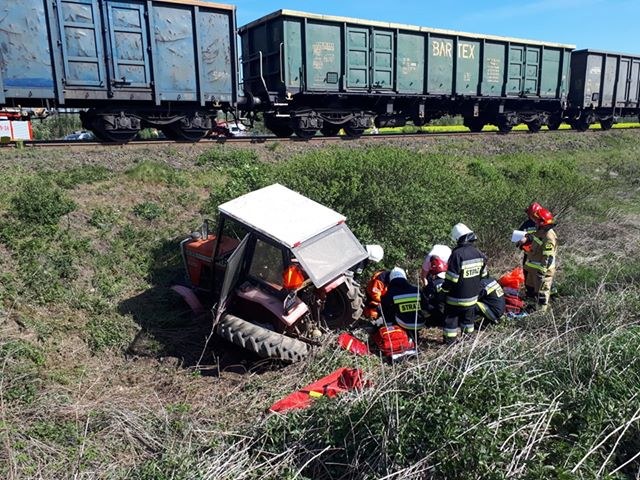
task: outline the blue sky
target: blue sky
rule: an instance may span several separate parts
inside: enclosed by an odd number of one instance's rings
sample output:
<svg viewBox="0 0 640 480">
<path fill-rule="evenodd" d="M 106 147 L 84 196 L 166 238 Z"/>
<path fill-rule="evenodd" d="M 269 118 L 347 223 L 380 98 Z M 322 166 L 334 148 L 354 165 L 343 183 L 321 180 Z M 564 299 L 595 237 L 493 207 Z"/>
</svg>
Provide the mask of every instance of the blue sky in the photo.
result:
<svg viewBox="0 0 640 480">
<path fill-rule="evenodd" d="M 283 8 L 299 10 L 330 15 L 337 15 L 480 33 L 573 44 L 579 47 L 640 54 L 640 0 L 517 0 L 513 1 L 481 0 L 434 1 L 422 0 L 369 1 L 361 0 L 235 0 L 220 3 L 232 3 L 237 6 L 238 26 L 243 25 L 264 15 Z"/>
</svg>

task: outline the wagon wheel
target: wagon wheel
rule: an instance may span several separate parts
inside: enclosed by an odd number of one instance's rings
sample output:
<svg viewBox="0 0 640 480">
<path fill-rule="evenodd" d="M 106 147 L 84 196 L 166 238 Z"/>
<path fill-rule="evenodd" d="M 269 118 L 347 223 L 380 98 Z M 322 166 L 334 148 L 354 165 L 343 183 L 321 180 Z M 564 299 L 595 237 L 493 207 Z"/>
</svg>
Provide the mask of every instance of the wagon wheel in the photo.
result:
<svg viewBox="0 0 640 480">
<path fill-rule="evenodd" d="M 548 123 L 547 121 L 547 126 L 549 130 L 554 131 L 558 130 L 562 122 L 562 119 L 554 116 L 554 117 L 549 118 Z"/>
<path fill-rule="evenodd" d="M 527 122 L 526 124 L 530 133 L 536 133 L 540 131 L 542 126 L 542 122 L 538 119 L 537 119 L 530 122 Z"/>
<path fill-rule="evenodd" d="M 354 139 L 358 138 L 362 136 L 365 130 L 364 128 L 358 127 L 353 127 L 347 124 L 343 127 L 346 135 L 348 137 Z"/>
<path fill-rule="evenodd" d="M 273 126 L 268 129 L 277 137 L 280 138 L 286 138 L 290 137 L 293 133 L 293 129 L 290 127 L 286 125 L 281 125 L 277 126 Z"/>
<path fill-rule="evenodd" d="M 312 129 L 307 129 L 299 128 L 299 127 L 294 129 L 294 131 L 297 137 L 301 139 L 309 139 L 313 138 L 316 134 L 318 130 Z"/>
<path fill-rule="evenodd" d="M 612 117 L 609 118 L 600 120 L 601 129 L 604 130 L 608 130 L 612 128 L 614 124 L 614 118 Z"/>
<path fill-rule="evenodd" d="M 337 135 L 342 127 L 341 125 L 336 125 L 328 123 L 325 122 L 320 130 L 323 136 L 328 137 L 333 137 Z"/>
<path fill-rule="evenodd" d="M 582 119 L 578 119 L 571 122 L 571 124 L 572 128 L 578 131 L 583 132 L 587 131 L 589 129 L 590 125 L 589 121 Z"/>
<path fill-rule="evenodd" d="M 498 125 L 498 129 L 500 133 L 505 134 L 510 133 L 513 127 L 511 126 L 513 125 L 508 124 L 505 122 L 499 122 Z"/>
<path fill-rule="evenodd" d="M 428 122 L 427 118 L 423 117 L 414 116 L 412 119 L 413 124 L 417 127 L 421 127 L 427 124 Z"/>
<path fill-rule="evenodd" d="M 477 133 L 482 131 L 485 125 L 484 121 L 478 118 L 465 118 L 464 124 L 471 132 L 476 133 Z"/>
<path fill-rule="evenodd" d="M 180 122 L 176 122 L 163 127 L 162 130 L 166 137 L 172 140 L 178 141 L 197 142 L 209 134 L 210 129 L 194 128 L 187 128 Z"/>
<path fill-rule="evenodd" d="M 91 129 L 97 138 L 106 142 L 123 143 L 127 143 L 135 138 L 139 130 L 135 129 L 128 130 L 120 129 L 116 130 L 112 129 L 107 129 L 104 119 L 96 117 L 91 125 L 93 125 Z"/>
<path fill-rule="evenodd" d="M 293 133 L 293 129 L 288 125 L 288 122 L 276 121 L 273 117 L 265 116 L 265 127 L 273 133 L 276 137 L 281 138 L 286 138 L 290 137 Z"/>
</svg>

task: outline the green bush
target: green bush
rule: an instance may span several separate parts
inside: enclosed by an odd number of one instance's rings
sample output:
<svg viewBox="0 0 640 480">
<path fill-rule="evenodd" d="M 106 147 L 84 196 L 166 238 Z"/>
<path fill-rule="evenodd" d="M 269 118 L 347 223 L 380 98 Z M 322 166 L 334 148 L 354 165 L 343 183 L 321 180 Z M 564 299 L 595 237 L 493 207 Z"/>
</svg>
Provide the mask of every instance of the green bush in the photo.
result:
<svg viewBox="0 0 640 480">
<path fill-rule="evenodd" d="M 432 244 L 438 242 L 450 243 L 449 234 L 451 226 L 462 221 L 478 232 L 481 248 L 494 254 L 509 248 L 509 233 L 524 220 L 523 210 L 533 199 L 538 200 L 560 213 L 577 204 L 594 191 L 593 183 L 581 171 L 572 159 L 542 158 L 528 154 L 466 160 L 441 154 L 423 154 L 411 150 L 392 147 L 375 147 L 359 149 L 333 148 L 301 154 L 284 163 L 273 164 L 253 163 L 230 164 L 222 170 L 228 181 L 212 191 L 205 212 L 213 212 L 219 203 L 277 181 L 346 215 L 350 226 L 363 243 L 381 243 L 384 247 L 387 266 L 400 263 L 406 267 L 417 263 Z"/>
<path fill-rule="evenodd" d="M 35 177 L 27 178 L 22 185 L 19 192 L 12 198 L 11 203 L 10 212 L 13 217 L 21 221 L 34 224 L 51 225 L 57 224 L 61 217 L 73 211 L 76 207 L 75 203 L 58 187 L 51 181 L 41 177 L 37 176 Z"/>
<path fill-rule="evenodd" d="M 62 138 L 66 135 L 82 129 L 82 124 L 79 115 L 75 114 L 61 114 L 57 115 L 54 115 L 42 120 L 34 120 L 32 124 L 34 137 L 37 140 L 50 140 Z"/>
</svg>

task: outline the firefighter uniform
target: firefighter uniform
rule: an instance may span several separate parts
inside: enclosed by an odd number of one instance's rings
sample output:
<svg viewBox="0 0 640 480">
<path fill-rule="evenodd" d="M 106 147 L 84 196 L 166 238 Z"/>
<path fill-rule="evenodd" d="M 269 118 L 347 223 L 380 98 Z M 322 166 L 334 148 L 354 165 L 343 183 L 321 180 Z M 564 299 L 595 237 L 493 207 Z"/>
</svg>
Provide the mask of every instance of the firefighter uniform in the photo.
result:
<svg viewBox="0 0 640 480">
<path fill-rule="evenodd" d="M 538 228 L 534 220 L 528 218 L 527 220 L 520 225 L 519 230 L 523 231 L 527 234 L 534 234 Z M 528 259 L 528 254 L 530 251 L 530 244 L 525 244 L 520 247 L 524 254 L 523 257 L 522 265 L 524 273 L 526 280 L 527 273 L 524 267 Z"/>
<path fill-rule="evenodd" d="M 541 227 L 535 233 L 531 235 L 532 243 L 531 241 L 532 248 L 525 264 L 525 271 L 527 272 L 525 284 L 528 296 L 532 296 L 536 298 L 539 305 L 543 311 L 548 307 L 553 280 L 556 269 L 557 241 L 557 236 L 552 227 Z"/>
<path fill-rule="evenodd" d="M 446 295 L 442 288 L 444 283 L 444 279 L 432 275 L 428 275 L 426 284 L 421 291 L 421 306 L 423 317 L 425 320 L 425 325 L 442 327 L 444 320 L 444 308 Z"/>
<path fill-rule="evenodd" d="M 395 324 L 406 330 L 412 331 L 416 331 L 424 326 L 424 321 L 420 315 L 418 315 L 420 308 L 420 299 L 418 287 L 408 282 L 406 278 L 397 278 L 390 281 L 386 292 L 382 299 L 382 310 L 385 322 L 388 326 Z"/>
<path fill-rule="evenodd" d="M 463 241 L 454 249 L 448 263 L 448 269 L 446 273 L 443 289 L 446 294 L 445 307 L 446 314 L 443 335 L 446 343 L 453 343 L 458 335 L 459 326 L 463 333 L 473 333 L 475 329 L 474 325 L 476 306 L 481 288 L 481 279 L 487 276 L 486 265 L 486 257 L 468 241 Z"/>
<path fill-rule="evenodd" d="M 504 314 L 506 305 L 504 292 L 501 286 L 495 279 L 487 277 L 481 280 L 481 290 L 477 305 L 477 313 L 488 320 L 491 323 L 498 323 L 500 319 Z"/>
<path fill-rule="evenodd" d="M 379 311 L 382 299 L 387 289 L 387 285 L 389 281 L 389 270 L 381 270 L 375 272 L 366 287 L 366 306 L 363 313 L 364 317 L 375 320 L 379 317 Z"/>
</svg>

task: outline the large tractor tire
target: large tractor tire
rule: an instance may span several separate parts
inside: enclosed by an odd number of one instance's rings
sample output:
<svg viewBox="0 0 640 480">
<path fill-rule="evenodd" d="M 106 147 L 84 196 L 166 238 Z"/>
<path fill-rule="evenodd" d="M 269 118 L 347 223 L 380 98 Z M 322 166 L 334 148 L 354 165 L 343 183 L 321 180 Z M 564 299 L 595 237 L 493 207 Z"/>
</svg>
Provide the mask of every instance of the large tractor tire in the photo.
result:
<svg viewBox="0 0 640 480">
<path fill-rule="evenodd" d="M 301 341 L 270 330 L 242 319 L 233 315 L 227 314 L 220 321 L 217 327 L 217 332 L 220 337 L 236 345 L 253 352 L 264 358 L 278 359 L 289 362 L 298 362 L 304 360 L 309 354 L 309 345 Z"/>
<path fill-rule="evenodd" d="M 364 294 L 360 288 L 358 282 L 354 279 L 352 274 L 347 274 L 343 283 L 328 293 L 324 307 L 321 314 L 328 328 L 334 330 L 347 328 L 362 316 L 364 303 Z"/>
</svg>

